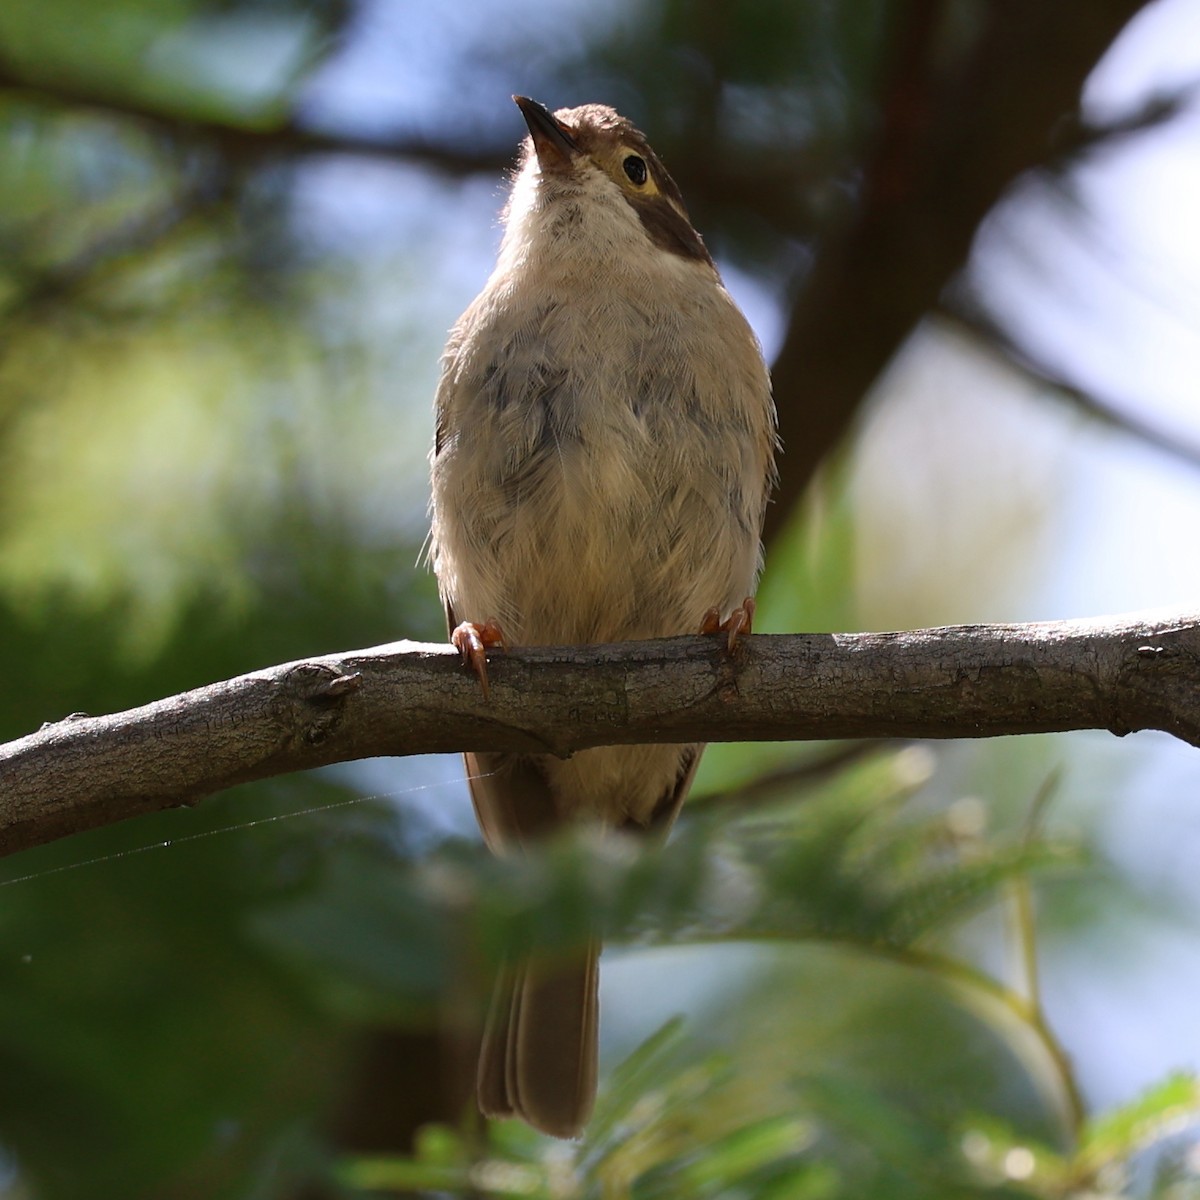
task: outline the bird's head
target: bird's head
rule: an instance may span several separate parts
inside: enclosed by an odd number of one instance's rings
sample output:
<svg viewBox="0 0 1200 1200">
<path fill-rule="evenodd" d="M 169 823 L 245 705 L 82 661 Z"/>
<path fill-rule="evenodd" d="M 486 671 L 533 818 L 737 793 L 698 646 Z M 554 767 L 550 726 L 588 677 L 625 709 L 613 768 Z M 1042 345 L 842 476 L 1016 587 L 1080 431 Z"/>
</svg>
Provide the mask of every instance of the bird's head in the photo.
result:
<svg viewBox="0 0 1200 1200">
<path fill-rule="evenodd" d="M 647 243 L 675 256 L 712 264 L 700 235 L 693 229 L 678 188 L 640 130 L 610 107 L 595 103 L 553 112 L 528 97 L 515 96 L 528 128 L 508 216 L 509 224 L 543 214 L 558 237 L 570 237 L 572 221 L 582 226 L 579 236 L 587 236 L 607 222 L 615 231 L 628 224 L 631 237 L 639 227 Z"/>
</svg>

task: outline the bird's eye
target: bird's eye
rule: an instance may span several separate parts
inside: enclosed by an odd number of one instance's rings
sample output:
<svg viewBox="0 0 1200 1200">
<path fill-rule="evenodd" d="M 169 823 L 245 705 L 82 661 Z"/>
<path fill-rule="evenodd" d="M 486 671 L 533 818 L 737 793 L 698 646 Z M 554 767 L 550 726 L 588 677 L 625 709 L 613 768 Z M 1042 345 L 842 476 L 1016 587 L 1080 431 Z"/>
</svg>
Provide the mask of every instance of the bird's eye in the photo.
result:
<svg viewBox="0 0 1200 1200">
<path fill-rule="evenodd" d="M 648 176 L 648 170 L 646 162 L 642 157 L 635 155 L 629 155 L 623 161 L 624 172 L 633 184 L 640 187 L 645 184 Z"/>
</svg>

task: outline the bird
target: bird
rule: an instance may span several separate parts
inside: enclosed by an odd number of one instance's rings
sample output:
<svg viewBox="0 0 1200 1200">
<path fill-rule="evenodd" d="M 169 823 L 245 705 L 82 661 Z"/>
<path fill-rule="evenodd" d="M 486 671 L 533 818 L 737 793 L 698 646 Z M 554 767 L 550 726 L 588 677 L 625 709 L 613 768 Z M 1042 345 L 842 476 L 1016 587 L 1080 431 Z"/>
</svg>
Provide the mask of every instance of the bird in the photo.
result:
<svg viewBox="0 0 1200 1200">
<path fill-rule="evenodd" d="M 691 224 L 678 187 L 639 129 L 609 106 L 593 103 L 552 111 L 526 96 L 513 96 L 527 127 L 502 220 L 504 229 L 494 271 L 448 335 L 436 393 L 428 551 L 453 641 L 487 692 L 487 652 L 495 646 L 607 643 L 703 632 L 724 634 L 731 650 L 751 626 L 765 510 L 776 476 L 776 419 L 769 374 L 758 340 L 722 281 L 704 241 Z M 501 969 L 483 1032 L 476 1082 L 477 1106 L 489 1118 L 515 1118 L 560 1139 L 581 1136 L 593 1108 L 597 1083 L 599 943 L 594 940 L 567 961 L 526 953 Z M 464 761 L 475 811 L 486 845 L 499 854 L 522 854 L 564 828 L 583 824 L 665 837 L 691 785 L 703 745 L 633 745 L 585 749 L 566 759 L 541 754 L 467 753 Z"/>
</svg>

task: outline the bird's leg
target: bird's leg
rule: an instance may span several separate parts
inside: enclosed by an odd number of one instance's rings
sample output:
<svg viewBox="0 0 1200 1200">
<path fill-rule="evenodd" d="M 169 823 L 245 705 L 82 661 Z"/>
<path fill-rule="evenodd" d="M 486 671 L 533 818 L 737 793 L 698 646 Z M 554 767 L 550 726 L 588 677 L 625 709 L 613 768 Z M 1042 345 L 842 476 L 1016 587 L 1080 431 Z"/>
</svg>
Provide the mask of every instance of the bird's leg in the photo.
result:
<svg viewBox="0 0 1200 1200">
<path fill-rule="evenodd" d="M 462 622 L 451 632 L 450 641 L 459 650 L 465 665 L 471 668 L 479 680 L 485 701 L 489 696 L 486 653 L 489 648 L 496 646 L 507 652 L 507 644 L 500 626 L 494 618 L 490 618 L 482 624 L 471 622 Z"/>
<path fill-rule="evenodd" d="M 702 620 L 699 632 L 703 635 L 719 633 L 727 633 L 728 637 L 727 648 L 728 652 L 733 652 L 739 635 L 751 633 L 755 602 L 753 598 L 747 596 L 741 605 L 735 608 L 723 623 L 720 619 L 720 610 L 715 607 L 709 609 Z"/>
</svg>

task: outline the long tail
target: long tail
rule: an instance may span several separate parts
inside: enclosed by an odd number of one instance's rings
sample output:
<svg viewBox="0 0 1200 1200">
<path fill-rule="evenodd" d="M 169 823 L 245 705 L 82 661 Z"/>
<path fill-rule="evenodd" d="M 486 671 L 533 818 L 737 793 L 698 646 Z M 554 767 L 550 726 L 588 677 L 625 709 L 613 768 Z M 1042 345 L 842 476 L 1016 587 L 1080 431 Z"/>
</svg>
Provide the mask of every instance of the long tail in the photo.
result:
<svg viewBox="0 0 1200 1200">
<path fill-rule="evenodd" d="M 478 1105 L 485 1116 L 496 1118 L 518 1116 L 544 1133 L 563 1138 L 579 1137 L 592 1111 L 596 1092 L 598 1027 L 598 943 L 590 945 L 581 959 L 552 964 L 528 957 L 505 967 L 498 977 L 481 1046 L 477 1078 Z"/>
</svg>

